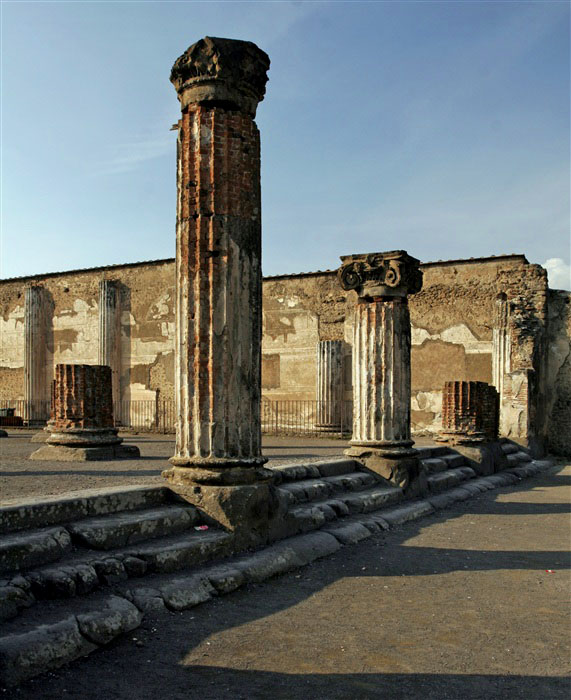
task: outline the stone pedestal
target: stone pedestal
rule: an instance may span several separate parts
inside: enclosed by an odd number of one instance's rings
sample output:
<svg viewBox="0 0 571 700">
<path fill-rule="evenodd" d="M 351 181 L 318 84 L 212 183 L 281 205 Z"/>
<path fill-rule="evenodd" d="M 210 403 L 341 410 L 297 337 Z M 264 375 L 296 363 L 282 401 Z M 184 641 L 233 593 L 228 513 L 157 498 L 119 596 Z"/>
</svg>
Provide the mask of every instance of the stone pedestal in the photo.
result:
<svg viewBox="0 0 571 700">
<path fill-rule="evenodd" d="M 41 460 L 84 461 L 105 460 L 139 456 L 139 449 L 133 446 L 123 446 L 114 426 L 111 379 L 111 369 L 106 366 L 74 365 L 57 364 L 55 370 L 55 379 L 52 386 L 52 414 L 46 429 L 50 434 L 46 445 L 32 454 L 29 459 Z"/>
<path fill-rule="evenodd" d="M 121 342 L 121 332 L 120 321 L 121 311 L 119 282 L 105 279 L 99 282 L 99 331 L 98 364 L 110 367 L 112 374 L 112 399 L 116 420 L 121 418 L 117 414 L 120 404 Z"/>
<path fill-rule="evenodd" d="M 411 335 L 407 296 L 421 290 L 422 274 L 419 268 L 419 261 L 402 251 L 393 252 L 341 257 L 343 264 L 338 274 L 341 285 L 345 290 L 356 290 L 358 297 L 355 312 L 353 347 L 353 434 L 350 448 L 346 453 L 362 462 L 364 466 L 399 486 L 407 487 L 418 475 L 418 458 L 411 439 L 410 420 L 410 353 Z"/>
<path fill-rule="evenodd" d="M 23 418 L 28 424 L 45 420 L 44 405 L 48 399 L 48 390 L 46 374 L 46 328 L 45 291 L 40 285 L 32 285 L 25 289 L 24 305 L 25 309 L 24 324 L 24 395 Z"/>
<path fill-rule="evenodd" d="M 332 340 L 328 341 L 319 341 L 317 345 L 317 389 L 316 393 L 317 405 L 315 428 L 323 432 L 339 432 L 341 428 L 342 374 L 342 341 Z"/>
<path fill-rule="evenodd" d="M 162 473 L 173 489 L 230 530 L 263 539 L 272 506 L 271 473 L 262 467 L 260 414 L 261 380 L 261 217 L 259 132 L 254 120 L 257 105 L 264 95 L 270 59 L 251 42 L 206 37 L 192 46 L 175 62 L 171 75 L 182 109 L 178 133 L 175 379 L 177 410 L 176 451 L 171 460 L 173 467 Z"/>
</svg>

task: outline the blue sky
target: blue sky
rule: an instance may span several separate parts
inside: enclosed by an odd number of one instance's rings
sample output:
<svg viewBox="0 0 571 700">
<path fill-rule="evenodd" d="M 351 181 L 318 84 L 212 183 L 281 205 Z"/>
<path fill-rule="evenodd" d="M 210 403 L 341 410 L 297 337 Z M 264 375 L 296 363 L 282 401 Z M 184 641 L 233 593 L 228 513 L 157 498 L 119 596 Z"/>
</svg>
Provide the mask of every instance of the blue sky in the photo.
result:
<svg viewBox="0 0 571 700">
<path fill-rule="evenodd" d="M 257 119 L 262 137 L 263 268 L 267 275 L 338 267 L 340 255 L 402 248 L 424 261 L 517 252 L 540 264 L 557 258 L 550 271 L 553 286 L 564 286 L 570 260 L 569 9 L 568 2 L 215 2 L 14 2 L 2 1 L 2 277 L 175 256 L 175 132 L 168 131 L 180 114 L 175 91 L 168 79 L 172 63 L 191 43 L 206 35 L 254 40 L 272 60 L 265 100 L 259 105 Z"/>
</svg>

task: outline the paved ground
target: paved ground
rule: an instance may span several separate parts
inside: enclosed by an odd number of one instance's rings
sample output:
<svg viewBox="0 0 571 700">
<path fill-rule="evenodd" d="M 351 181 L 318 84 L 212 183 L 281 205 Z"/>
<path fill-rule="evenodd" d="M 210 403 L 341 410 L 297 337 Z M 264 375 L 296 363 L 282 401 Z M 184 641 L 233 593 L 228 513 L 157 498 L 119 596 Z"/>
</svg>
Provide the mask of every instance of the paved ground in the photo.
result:
<svg viewBox="0 0 571 700">
<path fill-rule="evenodd" d="M 174 436 L 157 434 L 124 435 L 124 443 L 138 445 L 142 459 L 78 463 L 28 460 L 29 454 L 42 446 L 29 441 L 39 430 L 7 430 L 9 437 L 0 439 L 0 503 L 6 503 L 90 488 L 143 484 L 165 484 L 160 472 L 169 466 L 168 460 L 174 453 Z M 282 437 L 268 437 L 263 439 L 263 452 L 273 465 L 298 460 L 313 461 L 332 456 L 341 456 L 348 442 L 338 439 Z"/>
<path fill-rule="evenodd" d="M 489 492 L 427 518 L 371 538 L 301 570 L 237 592 L 182 613 L 169 613 L 147 621 L 130 636 L 66 668 L 30 682 L 2 697 L 53 700 L 62 698 L 138 700 L 161 698 L 172 700 L 365 700 L 370 698 L 439 700 L 450 699 L 556 700 L 570 697 L 569 667 L 570 615 L 569 502 L 571 467 L 560 467 L 515 486 Z"/>
</svg>

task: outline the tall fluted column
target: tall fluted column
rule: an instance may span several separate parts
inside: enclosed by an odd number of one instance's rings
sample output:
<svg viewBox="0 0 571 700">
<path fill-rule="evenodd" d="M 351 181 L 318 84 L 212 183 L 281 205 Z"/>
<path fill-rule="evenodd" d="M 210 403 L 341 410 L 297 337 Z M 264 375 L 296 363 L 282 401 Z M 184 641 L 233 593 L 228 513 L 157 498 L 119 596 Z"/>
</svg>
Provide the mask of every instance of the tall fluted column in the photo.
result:
<svg viewBox="0 0 571 700">
<path fill-rule="evenodd" d="M 120 302 L 120 292 L 117 280 L 104 279 L 99 282 L 99 331 L 98 364 L 111 367 L 112 376 L 112 400 L 116 415 L 120 404 L 120 392 L 121 352 L 120 317 L 121 313 Z"/>
<path fill-rule="evenodd" d="M 25 314 L 24 321 L 25 327 L 24 346 L 25 350 L 24 361 L 24 375 L 25 379 L 24 390 L 24 420 L 31 421 L 44 418 L 41 404 L 47 400 L 46 379 L 46 371 L 45 298 L 44 289 L 36 284 L 25 288 Z"/>
<path fill-rule="evenodd" d="M 401 486 L 406 486 L 417 476 L 418 462 L 411 438 L 410 419 L 411 382 L 410 356 L 411 334 L 407 295 L 417 293 L 423 287 L 419 261 L 402 251 L 391 252 L 341 257 L 343 264 L 338 273 L 341 286 L 346 290 L 356 290 L 358 297 L 355 312 L 353 346 L 353 434 L 348 454 L 359 459 L 366 467 Z"/>
<path fill-rule="evenodd" d="M 257 105 L 264 95 L 270 58 L 251 42 L 206 37 L 190 47 L 174 64 L 171 75 L 183 112 L 179 122 L 176 274 L 177 280 L 175 361 L 177 413 L 176 452 L 170 461 L 174 466 L 163 475 L 188 499 L 233 530 L 242 525 L 249 528 L 257 510 L 261 521 L 266 517 L 268 494 L 253 487 L 271 476 L 262 466 L 260 409 L 261 387 L 261 217 L 259 132 L 254 120 Z"/>
<path fill-rule="evenodd" d="M 341 428 L 342 375 L 342 341 L 334 340 L 317 342 L 317 418 L 315 427 L 324 432 L 338 432 Z"/>
</svg>

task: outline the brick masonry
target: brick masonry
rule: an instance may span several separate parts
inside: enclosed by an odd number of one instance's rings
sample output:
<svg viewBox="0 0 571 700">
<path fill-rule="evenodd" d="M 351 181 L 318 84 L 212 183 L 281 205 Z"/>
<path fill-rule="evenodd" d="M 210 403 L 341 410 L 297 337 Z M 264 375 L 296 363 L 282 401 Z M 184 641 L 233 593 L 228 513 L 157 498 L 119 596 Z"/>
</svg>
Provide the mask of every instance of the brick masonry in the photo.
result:
<svg viewBox="0 0 571 700">
<path fill-rule="evenodd" d="M 64 364 L 57 364 L 55 370 L 55 379 L 52 385 L 52 410 L 50 422 L 50 428 L 55 432 L 73 429 L 102 429 L 114 427 L 113 412 L 111 367 L 105 366 L 99 366 Z"/>
<path fill-rule="evenodd" d="M 499 397 L 496 388 L 483 382 L 473 381 L 450 381 L 445 383 L 443 393 L 442 416 L 443 428 L 442 433 L 445 437 L 450 434 L 474 438 L 493 440 L 497 438 L 499 425 Z"/>
</svg>

